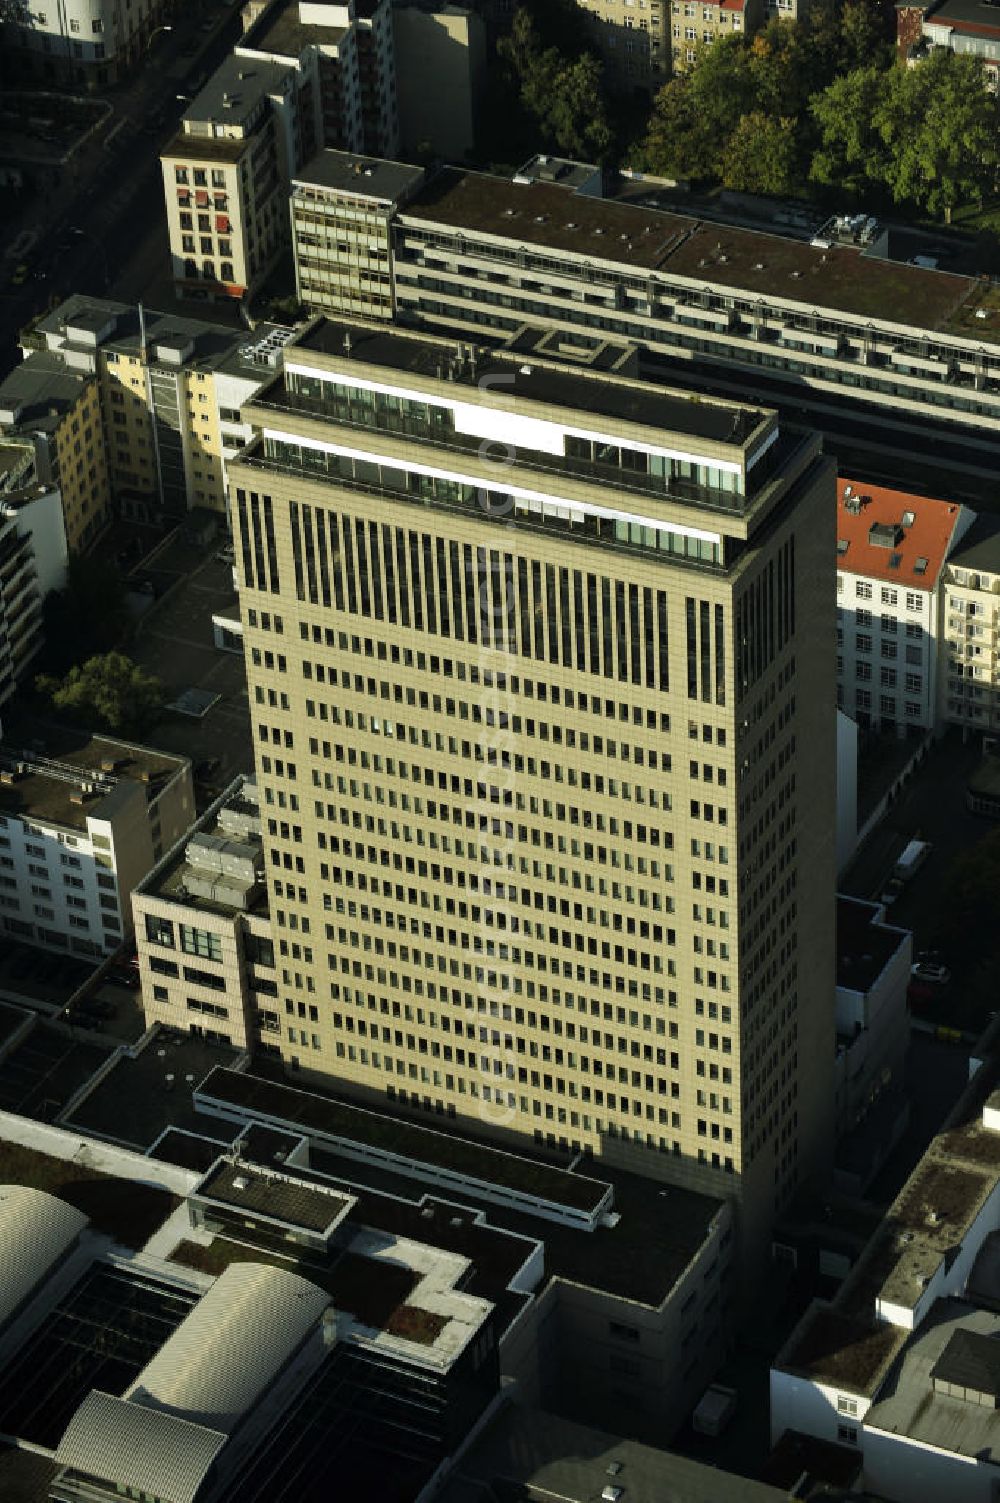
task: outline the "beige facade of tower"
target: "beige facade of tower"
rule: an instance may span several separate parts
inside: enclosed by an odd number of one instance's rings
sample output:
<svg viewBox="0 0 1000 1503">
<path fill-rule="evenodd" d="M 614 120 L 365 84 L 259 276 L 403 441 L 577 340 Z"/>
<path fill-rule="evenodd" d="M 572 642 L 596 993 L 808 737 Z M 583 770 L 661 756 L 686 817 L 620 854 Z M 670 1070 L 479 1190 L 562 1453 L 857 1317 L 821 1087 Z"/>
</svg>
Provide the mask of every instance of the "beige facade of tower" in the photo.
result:
<svg viewBox="0 0 1000 1503">
<path fill-rule="evenodd" d="M 780 432 L 773 412 L 671 392 L 624 376 L 632 352 L 607 346 L 588 371 L 515 350 L 487 354 L 430 336 L 317 322 L 286 348 L 284 374 L 243 411 L 260 435 L 229 468 L 286 1065 L 381 1100 L 458 1119 L 481 1131 L 609 1156 L 642 1173 L 741 1198 L 746 1228 L 758 1246 L 790 1193 L 821 1166 L 832 1136 L 834 924 L 834 472 L 811 437 Z"/>
</svg>

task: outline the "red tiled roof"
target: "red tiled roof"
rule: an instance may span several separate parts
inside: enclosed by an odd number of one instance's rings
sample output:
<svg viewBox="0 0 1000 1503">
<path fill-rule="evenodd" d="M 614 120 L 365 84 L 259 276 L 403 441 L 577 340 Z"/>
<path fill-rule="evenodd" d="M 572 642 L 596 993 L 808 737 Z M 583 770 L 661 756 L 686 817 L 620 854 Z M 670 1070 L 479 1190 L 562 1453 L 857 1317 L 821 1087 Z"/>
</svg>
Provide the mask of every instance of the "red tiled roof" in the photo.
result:
<svg viewBox="0 0 1000 1503">
<path fill-rule="evenodd" d="M 915 589 L 930 590 L 935 587 L 962 510 L 958 504 L 906 493 L 845 478 L 839 478 L 837 507 L 838 569 Z M 874 525 L 895 529 L 895 535 L 883 534 L 887 546 L 871 540 L 871 530 Z M 905 512 L 912 515 L 913 521 L 904 528 L 902 521 Z M 856 510 L 848 510 L 849 505 L 860 503 Z"/>
</svg>

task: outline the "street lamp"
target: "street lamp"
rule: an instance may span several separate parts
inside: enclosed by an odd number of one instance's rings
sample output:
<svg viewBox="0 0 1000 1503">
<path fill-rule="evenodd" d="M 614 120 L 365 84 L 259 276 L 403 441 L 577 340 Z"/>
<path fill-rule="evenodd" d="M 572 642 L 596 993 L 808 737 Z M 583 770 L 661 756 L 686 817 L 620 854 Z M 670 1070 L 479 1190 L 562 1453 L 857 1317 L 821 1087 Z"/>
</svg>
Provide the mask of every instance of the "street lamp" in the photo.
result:
<svg viewBox="0 0 1000 1503">
<path fill-rule="evenodd" d="M 173 29 L 172 25 L 164 24 L 155 28 L 148 38 L 146 49 L 145 49 L 147 56 L 151 48 L 153 42 L 158 35 L 163 32 L 171 32 Z"/>
</svg>

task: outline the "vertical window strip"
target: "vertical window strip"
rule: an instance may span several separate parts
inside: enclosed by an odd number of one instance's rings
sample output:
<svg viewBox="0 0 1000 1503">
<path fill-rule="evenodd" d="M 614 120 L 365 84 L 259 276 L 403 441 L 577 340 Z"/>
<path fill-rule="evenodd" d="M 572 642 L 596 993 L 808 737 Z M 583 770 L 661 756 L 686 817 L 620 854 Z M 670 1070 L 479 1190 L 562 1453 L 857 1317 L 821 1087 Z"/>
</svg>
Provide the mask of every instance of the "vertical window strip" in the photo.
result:
<svg viewBox="0 0 1000 1503">
<path fill-rule="evenodd" d="M 464 625 L 461 554 L 458 542 L 450 542 L 448 546 L 454 635 L 461 642 L 465 637 Z"/>
<path fill-rule="evenodd" d="M 633 583 L 628 585 L 629 625 L 631 667 L 631 679 L 634 684 L 642 683 L 642 649 L 639 606 L 639 587 Z"/>
<path fill-rule="evenodd" d="M 533 560 L 531 564 L 532 588 L 532 608 L 534 620 L 534 658 L 540 661 L 545 659 L 545 640 L 546 622 L 545 599 L 542 586 L 541 564 Z"/>
<path fill-rule="evenodd" d="M 351 519 L 347 517 L 341 518 L 343 563 L 345 577 L 347 598 L 347 608 L 352 613 L 357 613 L 358 605 L 354 563 L 354 551 L 352 534 Z"/>
<path fill-rule="evenodd" d="M 661 590 L 657 592 L 657 629 L 659 678 L 658 686 L 661 691 L 669 691 L 669 638 L 667 593 Z"/>
<path fill-rule="evenodd" d="M 245 585 L 251 589 L 255 587 L 255 579 L 249 533 L 249 523 L 245 491 L 237 490 L 237 512 L 240 543 L 243 565 L 243 576 Z M 292 513 L 298 512 L 295 503 L 290 503 Z M 297 526 L 297 518 L 292 524 Z M 296 576 L 298 586 L 298 572 Z"/>
<path fill-rule="evenodd" d="M 436 569 L 438 608 L 441 635 L 447 637 L 451 636 L 449 601 L 447 550 L 445 539 L 439 537 L 434 540 L 436 559 Z"/>
<path fill-rule="evenodd" d="M 438 589 L 434 565 L 434 553 L 433 538 L 425 533 L 422 538 L 424 596 L 426 631 L 437 633 L 437 601 Z"/>
<path fill-rule="evenodd" d="M 718 706 L 725 706 L 726 700 L 725 682 L 726 670 L 725 623 L 724 607 L 717 603 L 714 608 L 714 641 L 715 663 L 715 701 Z"/>
<path fill-rule="evenodd" d="M 699 604 L 699 636 L 701 679 L 701 698 L 703 702 L 710 703 L 712 698 L 710 609 L 709 603 L 702 600 Z"/>
<path fill-rule="evenodd" d="M 600 581 L 601 597 L 602 643 L 603 663 L 603 676 L 610 679 L 614 677 L 614 628 L 611 599 L 611 581 L 603 576 Z"/>
<path fill-rule="evenodd" d="M 373 520 L 368 522 L 368 552 L 372 583 L 372 606 L 374 615 L 377 620 L 384 620 L 384 614 L 381 554 L 379 540 L 379 527 Z"/>
<path fill-rule="evenodd" d="M 528 561 L 522 556 L 518 556 L 517 561 L 518 600 L 520 627 L 520 649 L 523 656 L 530 659 L 532 649 L 531 640 L 531 604 L 528 580 Z"/>
<path fill-rule="evenodd" d="M 697 699 L 698 695 L 697 669 L 696 606 L 695 600 L 691 597 L 686 597 L 686 638 L 687 660 L 687 694 L 690 699 Z"/>
<path fill-rule="evenodd" d="M 331 601 L 328 560 L 327 537 L 327 515 L 325 510 L 317 507 L 314 515 L 316 540 L 316 550 L 319 568 L 320 596 L 324 606 L 330 607 Z"/>
<path fill-rule="evenodd" d="M 626 604 L 625 595 L 625 583 L 617 579 L 614 583 L 615 599 L 615 625 L 617 644 L 617 675 L 620 682 L 627 682 L 629 677 Z"/>
<path fill-rule="evenodd" d="M 475 591 L 476 571 L 474 550 L 471 545 L 465 543 L 462 547 L 462 592 L 465 604 L 466 632 L 468 641 L 475 644 L 478 640 L 478 612 Z"/>
<path fill-rule="evenodd" d="M 560 606 L 561 650 L 560 661 L 567 667 L 572 667 L 574 660 L 572 637 L 573 618 L 570 594 L 570 577 L 568 568 L 560 567 L 558 571 L 559 598 Z"/>
<path fill-rule="evenodd" d="M 547 564 L 544 566 L 547 631 L 548 662 L 559 665 L 559 619 L 556 572 L 555 566 Z"/>
<path fill-rule="evenodd" d="M 420 542 L 419 535 L 411 529 L 408 533 L 411 589 L 411 597 L 413 624 L 416 629 L 422 630 L 424 626 L 423 601 L 421 595 Z"/>
<path fill-rule="evenodd" d="M 263 495 L 263 502 L 265 535 L 269 574 L 269 588 L 272 593 L 279 593 L 280 587 L 272 499 L 269 495 Z"/>
<path fill-rule="evenodd" d="M 302 522 L 307 599 L 313 604 L 319 604 L 319 596 L 316 567 L 315 542 L 313 532 L 313 509 L 310 505 L 302 504 Z"/>
<path fill-rule="evenodd" d="M 643 587 L 642 595 L 643 607 L 643 621 L 642 636 L 644 651 L 644 679 L 646 687 L 656 687 L 656 641 L 654 633 L 653 604 L 653 590 L 648 587 Z"/>
<path fill-rule="evenodd" d="M 330 512 L 327 517 L 334 604 L 337 610 L 343 611 L 345 607 L 341 546 L 340 541 L 340 522 L 337 513 Z"/>
<path fill-rule="evenodd" d="M 576 666 L 580 671 L 586 671 L 588 640 L 584 604 L 584 580 L 580 570 L 574 570 L 572 578 L 573 592 L 573 612 Z"/>
<path fill-rule="evenodd" d="M 250 492 L 251 521 L 253 538 L 253 551 L 254 555 L 256 584 L 257 588 L 262 590 L 266 588 L 266 571 L 264 559 L 264 548 L 259 496 L 254 492 Z"/>
</svg>

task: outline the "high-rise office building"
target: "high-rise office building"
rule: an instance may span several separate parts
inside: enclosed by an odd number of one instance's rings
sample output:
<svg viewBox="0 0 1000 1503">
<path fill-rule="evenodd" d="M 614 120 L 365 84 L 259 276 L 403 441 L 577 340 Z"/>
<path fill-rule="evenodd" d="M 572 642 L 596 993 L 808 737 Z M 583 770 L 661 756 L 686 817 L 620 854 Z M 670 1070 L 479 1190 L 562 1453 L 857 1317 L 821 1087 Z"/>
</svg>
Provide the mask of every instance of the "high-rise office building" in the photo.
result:
<svg viewBox="0 0 1000 1503">
<path fill-rule="evenodd" d="M 674 391 L 634 379 L 635 349 L 524 332 L 499 352 L 384 326 L 315 321 L 286 347 L 283 373 L 243 410 L 258 434 L 229 467 L 285 1064 L 367 1095 L 544 1146 L 586 1149 L 644 1173 L 741 1198 L 752 1238 L 822 1160 L 831 1137 L 834 949 L 834 475 L 814 436 L 780 428 L 773 411 Z"/>
</svg>

